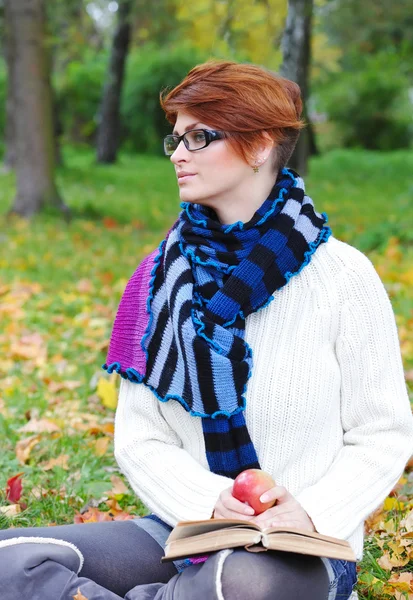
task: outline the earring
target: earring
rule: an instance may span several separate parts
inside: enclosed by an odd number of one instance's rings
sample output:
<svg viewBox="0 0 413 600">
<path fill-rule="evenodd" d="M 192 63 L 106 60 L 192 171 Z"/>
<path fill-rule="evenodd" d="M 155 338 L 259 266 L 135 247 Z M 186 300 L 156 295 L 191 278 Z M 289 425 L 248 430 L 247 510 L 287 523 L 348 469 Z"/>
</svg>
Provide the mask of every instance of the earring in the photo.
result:
<svg viewBox="0 0 413 600">
<path fill-rule="evenodd" d="M 258 173 L 259 171 L 259 167 L 256 165 L 252 167 L 254 172 L 254 173 Z"/>
</svg>

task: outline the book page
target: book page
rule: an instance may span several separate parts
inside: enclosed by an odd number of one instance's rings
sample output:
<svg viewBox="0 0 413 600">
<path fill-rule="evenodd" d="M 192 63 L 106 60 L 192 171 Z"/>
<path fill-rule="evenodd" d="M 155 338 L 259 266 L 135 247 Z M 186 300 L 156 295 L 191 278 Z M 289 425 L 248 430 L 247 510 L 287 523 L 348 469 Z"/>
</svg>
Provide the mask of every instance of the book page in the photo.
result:
<svg viewBox="0 0 413 600">
<path fill-rule="evenodd" d="M 227 529 L 221 529 L 217 531 L 211 531 L 187 538 L 177 539 L 166 544 L 165 557 L 161 560 L 172 560 L 176 558 L 185 558 L 229 548 L 240 547 L 251 544 L 259 544 L 261 537 L 261 533 L 252 529 L 238 528 L 232 528 L 228 531 Z"/>
<path fill-rule="evenodd" d="M 356 558 L 353 551 L 347 541 L 344 545 L 319 539 L 288 533 L 274 533 L 272 534 L 263 534 L 261 542 L 264 547 L 273 550 L 278 550 L 316 556 L 346 560 L 355 562 Z"/>
<path fill-rule="evenodd" d="M 342 540 L 338 538 L 333 537 L 324 535 L 317 532 L 303 530 L 299 529 L 282 527 L 271 527 L 263 530 L 263 533 L 268 534 L 289 533 L 303 536 L 309 538 L 321 540 L 332 543 L 340 545 L 347 547 L 349 543 L 345 540 Z"/>
<path fill-rule="evenodd" d="M 211 531 L 218 531 L 222 529 L 227 529 L 235 527 L 239 528 L 241 527 L 247 530 L 251 530 L 261 531 L 260 527 L 253 523 L 248 521 L 227 519 L 208 519 L 210 520 L 188 521 L 179 522 L 170 534 L 167 540 L 167 543 L 171 542 L 175 540 L 190 537 Z"/>
</svg>

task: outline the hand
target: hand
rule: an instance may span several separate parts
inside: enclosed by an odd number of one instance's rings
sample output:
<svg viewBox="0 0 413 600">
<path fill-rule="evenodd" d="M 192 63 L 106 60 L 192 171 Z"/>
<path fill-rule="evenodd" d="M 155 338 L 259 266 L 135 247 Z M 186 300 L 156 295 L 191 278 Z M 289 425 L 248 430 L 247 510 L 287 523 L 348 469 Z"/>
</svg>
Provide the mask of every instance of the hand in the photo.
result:
<svg viewBox="0 0 413 600">
<path fill-rule="evenodd" d="M 285 487 L 281 486 L 275 486 L 260 496 L 260 501 L 265 502 L 272 500 L 276 500 L 276 504 L 262 513 L 250 519 L 262 528 L 281 526 L 302 529 L 308 531 L 316 531 L 314 524 L 299 502 L 291 495 Z"/>
<path fill-rule="evenodd" d="M 215 505 L 213 513 L 213 518 L 218 519 L 227 519 L 252 520 L 252 517 L 255 513 L 254 509 L 248 505 L 236 499 L 232 494 L 232 486 L 222 491 Z"/>
</svg>

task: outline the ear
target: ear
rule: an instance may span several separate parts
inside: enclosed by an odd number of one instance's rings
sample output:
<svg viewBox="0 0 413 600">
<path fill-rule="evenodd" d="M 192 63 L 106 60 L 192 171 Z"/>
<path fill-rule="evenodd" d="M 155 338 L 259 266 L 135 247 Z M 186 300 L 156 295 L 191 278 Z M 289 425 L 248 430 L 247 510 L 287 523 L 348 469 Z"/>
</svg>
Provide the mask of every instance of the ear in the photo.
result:
<svg viewBox="0 0 413 600">
<path fill-rule="evenodd" d="M 255 153 L 254 152 L 254 157 L 252 161 L 253 165 L 261 165 L 265 163 L 270 156 L 275 145 L 274 141 L 268 132 L 264 131 L 262 134 L 262 140 Z"/>
</svg>

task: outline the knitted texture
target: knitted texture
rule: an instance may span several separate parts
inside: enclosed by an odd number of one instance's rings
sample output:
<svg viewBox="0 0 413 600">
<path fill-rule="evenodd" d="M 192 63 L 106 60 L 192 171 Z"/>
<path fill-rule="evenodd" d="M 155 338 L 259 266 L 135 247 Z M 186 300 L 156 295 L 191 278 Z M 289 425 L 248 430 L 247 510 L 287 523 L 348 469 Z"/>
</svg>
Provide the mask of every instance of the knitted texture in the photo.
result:
<svg viewBox="0 0 413 600">
<path fill-rule="evenodd" d="M 317 251 L 308 265 L 276 294 L 269 306 L 246 317 L 245 340 L 253 350 L 254 365 L 246 393 L 246 423 L 262 468 L 292 493 L 310 516 L 319 532 L 348 540 L 359 559 L 363 551 L 363 521 L 383 500 L 398 480 L 413 449 L 413 430 L 411 412 L 405 385 L 395 320 L 387 294 L 369 260 L 355 249 L 331 237 Z M 115 425 L 115 457 L 135 492 L 148 508 L 173 527 L 178 521 L 209 519 L 221 491 L 232 486 L 232 479 L 211 473 L 207 459 L 201 419 L 193 418 L 176 402 L 159 403 L 149 388 L 122 379 Z"/>
<path fill-rule="evenodd" d="M 305 195 L 303 181 L 292 170 L 284 169 L 267 199 L 247 224 L 239 222 L 229 226 L 221 224 L 210 209 L 198 205 L 184 204 L 184 210 L 155 258 L 148 290 L 149 260 L 142 266 L 126 291 L 127 296 L 121 308 L 121 314 L 132 313 L 138 307 L 133 338 L 134 343 L 139 339 L 147 359 L 144 371 L 138 355 L 132 365 L 128 361 L 134 351 L 129 349 L 126 361 L 123 348 L 118 342 L 126 343 L 130 322 L 128 318 L 117 319 L 105 369 L 116 370 L 133 381 L 144 381 L 161 400 L 177 399 L 192 416 L 202 417 L 208 461 L 211 471 L 234 478 L 246 468 L 259 468 L 257 456 L 245 424 L 244 414 L 246 385 L 252 370 L 252 352 L 244 338 L 246 316 L 266 306 L 273 298 L 272 293 L 280 289 L 307 264 L 317 247 L 329 237 L 331 231 L 325 225 L 326 217 L 315 212 L 311 199 Z M 149 322 L 142 337 L 142 299 L 148 300 Z"/>
</svg>

